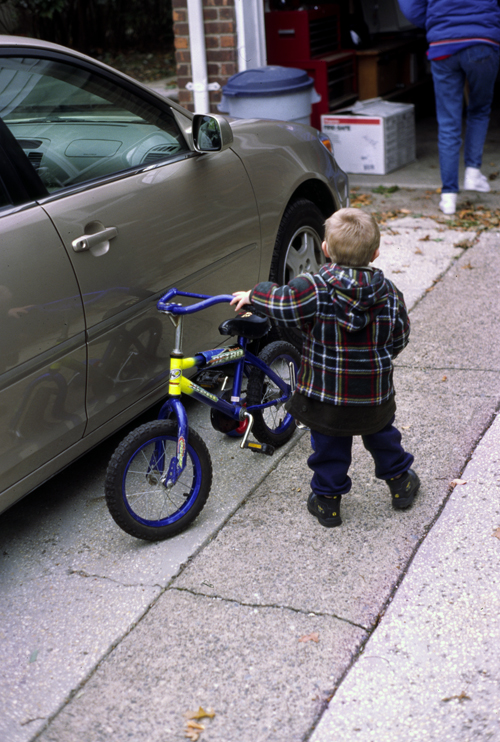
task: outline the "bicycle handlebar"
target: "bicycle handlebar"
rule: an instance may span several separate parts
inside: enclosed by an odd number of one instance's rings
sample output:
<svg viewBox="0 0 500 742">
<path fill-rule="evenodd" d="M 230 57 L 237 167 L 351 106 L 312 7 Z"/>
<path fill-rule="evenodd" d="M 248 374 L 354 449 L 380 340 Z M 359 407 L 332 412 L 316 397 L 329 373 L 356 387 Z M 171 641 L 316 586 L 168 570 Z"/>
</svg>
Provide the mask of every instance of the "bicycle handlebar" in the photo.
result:
<svg viewBox="0 0 500 742">
<path fill-rule="evenodd" d="M 235 298 L 231 295 L 217 295 L 213 296 L 191 293 L 172 288 L 165 295 L 161 297 L 157 303 L 157 307 L 159 311 L 166 312 L 177 315 L 185 315 L 201 311 L 214 305 L 220 303 L 228 303 Z M 201 299 L 201 301 L 191 305 L 183 306 L 170 301 L 177 296 L 190 298 Z"/>
</svg>

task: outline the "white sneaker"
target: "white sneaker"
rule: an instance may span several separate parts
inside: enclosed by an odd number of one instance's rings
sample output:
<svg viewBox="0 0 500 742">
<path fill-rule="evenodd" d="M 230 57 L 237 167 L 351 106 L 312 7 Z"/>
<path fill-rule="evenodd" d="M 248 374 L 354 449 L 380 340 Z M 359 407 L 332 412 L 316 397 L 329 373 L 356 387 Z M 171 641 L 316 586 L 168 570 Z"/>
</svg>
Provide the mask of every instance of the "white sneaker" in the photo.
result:
<svg viewBox="0 0 500 742">
<path fill-rule="evenodd" d="M 465 167 L 464 184 L 464 190 L 483 192 L 489 192 L 491 189 L 487 179 L 480 171 L 479 169 L 470 167 Z"/>
<path fill-rule="evenodd" d="M 445 214 L 450 215 L 455 213 L 456 209 L 457 193 L 445 193 L 441 195 L 441 199 L 439 205 L 439 209 Z"/>
</svg>

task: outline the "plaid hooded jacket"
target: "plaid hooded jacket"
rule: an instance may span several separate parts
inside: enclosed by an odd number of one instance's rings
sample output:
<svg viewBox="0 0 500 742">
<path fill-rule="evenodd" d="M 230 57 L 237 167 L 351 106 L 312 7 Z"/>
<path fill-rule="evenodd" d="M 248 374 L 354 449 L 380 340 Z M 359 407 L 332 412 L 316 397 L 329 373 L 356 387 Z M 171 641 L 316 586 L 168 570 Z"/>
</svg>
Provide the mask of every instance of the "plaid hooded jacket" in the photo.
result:
<svg viewBox="0 0 500 742">
<path fill-rule="evenodd" d="M 313 399 L 339 406 L 362 405 L 380 405 L 394 396 L 392 360 L 408 345 L 410 326 L 403 295 L 381 271 L 372 267 L 352 268 L 331 263 L 322 266 L 318 274 L 301 274 L 282 287 L 270 282 L 259 283 L 252 291 L 250 297 L 253 306 L 282 325 L 299 327 L 303 334 L 302 358 L 297 383 L 297 391 Z"/>
</svg>

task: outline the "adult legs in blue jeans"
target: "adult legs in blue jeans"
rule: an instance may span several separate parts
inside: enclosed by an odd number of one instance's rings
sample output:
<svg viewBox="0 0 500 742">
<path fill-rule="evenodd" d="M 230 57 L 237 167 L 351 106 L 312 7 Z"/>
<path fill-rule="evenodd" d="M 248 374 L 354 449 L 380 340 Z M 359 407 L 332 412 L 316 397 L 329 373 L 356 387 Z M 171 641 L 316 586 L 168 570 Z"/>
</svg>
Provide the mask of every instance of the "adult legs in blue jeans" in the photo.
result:
<svg viewBox="0 0 500 742">
<path fill-rule="evenodd" d="M 319 496 L 334 496 L 347 493 L 351 488 L 351 480 L 348 475 L 348 471 L 352 458 L 352 436 L 329 436 L 311 430 L 311 440 L 313 452 L 308 459 L 308 465 L 314 472 L 311 482 L 311 490 Z M 379 479 L 387 480 L 397 477 L 406 472 L 412 465 L 414 457 L 403 449 L 401 442 L 401 435 L 391 420 L 389 424 L 375 434 L 362 436 L 363 444 L 373 457 L 375 465 L 375 474 Z"/>
<path fill-rule="evenodd" d="M 482 162 L 482 154 L 489 123 L 494 86 L 499 66 L 499 48 L 486 44 L 479 44 L 464 49 L 445 59 L 431 62 L 435 93 L 438 124 L 438 136 L 439 158 L 442 182 L 442 193 L 458 193 L 458 181 L 459 159 L 461 143 L 463 100 L 464 85 L 466 77 L 469 84 L 469 103 L 467 111 L 464 156 L 465 166 L 479 169 Z"/>
<path fill-rule="evenodd" d="M 487 45 L 478 45 L 463 50 L 463 54 L 466 58 L 464 65 L 469 86 L 469 103 L 467 108 L 464 150 L 464 162 L 466 167 L 480 168 L 482 163 L 482 156 L 489 124 L 495 83 L 498 72 L 500 59 L 500 49 L 496 47 L 487 47 Z"/>
</svg>

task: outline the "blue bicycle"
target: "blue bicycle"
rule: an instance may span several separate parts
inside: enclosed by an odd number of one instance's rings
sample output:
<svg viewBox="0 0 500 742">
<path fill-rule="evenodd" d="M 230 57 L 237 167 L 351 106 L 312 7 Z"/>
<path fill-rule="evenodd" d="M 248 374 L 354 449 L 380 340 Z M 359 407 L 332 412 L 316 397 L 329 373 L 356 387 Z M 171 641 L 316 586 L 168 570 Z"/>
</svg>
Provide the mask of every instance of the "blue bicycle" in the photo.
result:
<svg viewBox="0 0 500 742">
<path fill-rule="evenodd" d="M 160 411 L 158 420 L 142 425 L 124 439 L 111 458 L 106 475 L 105 490 L 107 506 L 116 523 L 126 532 L 135 537 L 152 541 L 168 538 L 184 530 L 199 514 L 207 501 L 212 481 L 212 464 L 208 449 L 200 435 L 190 428 L 181 395 L 185 394 L 211 407 L 211 423 L 215 429 L 228 435 L 241 437 L 240 447 L 269 455 L 292 438 L 296 426 L 295 419 L 286 411 L 285 404 L 293 392 L 301 355 L 293 345 L 281 340 L 270 342 L 257 356 L 248 349 L 250 342 L 261 340 L 271 330 L 268 318 L 249 313 L 226 320 L 218 327 L 222 336 L 237 337 L 235 344 L 198 353 L 192 357 L 183 357 L 182 338 L 184 316 L 233 299 L 230 295 L 209 296 L 185 292 L 172 288 L 159 301 L 156 307 L 170 318 L 175 328 L 175 346 L 171 352 L 168 397 Z M 225 365 L 227 371 L 219 395 L 215 394 L 184 374 L 185 370 L 194 369 L 200 374 Z M 194 304 L 184 305 L 171 301 L 177 297 L 197 300 Z M 252 432 L 258 442 L 249 440 Z M 232 387 L 227 386 L 232 374 Z"/>
</svg>

